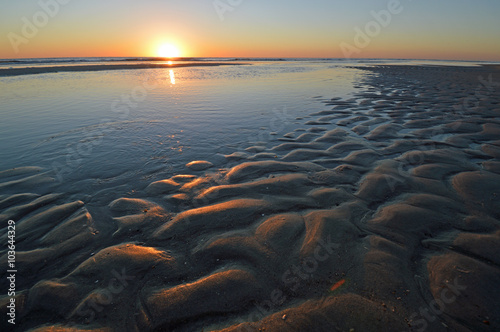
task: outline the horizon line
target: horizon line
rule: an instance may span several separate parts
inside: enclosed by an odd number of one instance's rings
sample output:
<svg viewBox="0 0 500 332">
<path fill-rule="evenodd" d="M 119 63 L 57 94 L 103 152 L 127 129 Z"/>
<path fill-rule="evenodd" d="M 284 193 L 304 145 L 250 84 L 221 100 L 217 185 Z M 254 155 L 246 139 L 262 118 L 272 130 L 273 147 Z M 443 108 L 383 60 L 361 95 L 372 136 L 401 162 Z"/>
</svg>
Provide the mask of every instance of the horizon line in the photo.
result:
<svg viewBox="0 0 500 332">
<path fill-rule="evenodd" d="M 136 56 L 132 55 L 130 56 L 61 56 L 39 57 L 9 58 L 0 58 L 0 60 L 17 60 L 40 59 L 59 59 L 92 58 L 102 58 L 125 59 L 129 58 L 134 59 L 148 59 L 152 60 L 157 59 L 160 61 L 177 61 L 185 59 L 196 59 L 205 58 L 222 59 L 226 58 L 237 59 L 321 59 L 344 60 L 409 60 L 432 61 L 451 61 L 474 62 L 500 62 L 500 60 L 469 59 L 435 58 L 410 58 L 388 57 L 380 57 L 376 58 L 368 57 L 351 58 L 339 57 L 293 57 L 271 56 L 185 56 L 168 58 L 170 57 L 146 56 Z"/>
</svg>

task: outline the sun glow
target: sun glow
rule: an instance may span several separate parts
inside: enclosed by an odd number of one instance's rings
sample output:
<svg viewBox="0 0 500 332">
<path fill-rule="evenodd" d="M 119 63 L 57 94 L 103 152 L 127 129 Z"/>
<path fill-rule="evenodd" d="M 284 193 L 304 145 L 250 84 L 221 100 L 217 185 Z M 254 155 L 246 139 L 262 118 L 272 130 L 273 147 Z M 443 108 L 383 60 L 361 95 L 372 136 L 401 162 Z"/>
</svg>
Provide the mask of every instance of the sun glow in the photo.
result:
<svg viewBox="0 0 500 332">
<path fill-rule="evenodd" d="M 157 53 L 159 57 L 168 58 L 175 58 L 180 56 L 180 51 L 175 45 L 169 44 L 163 44 L 158 48 Z"/>
</svg>

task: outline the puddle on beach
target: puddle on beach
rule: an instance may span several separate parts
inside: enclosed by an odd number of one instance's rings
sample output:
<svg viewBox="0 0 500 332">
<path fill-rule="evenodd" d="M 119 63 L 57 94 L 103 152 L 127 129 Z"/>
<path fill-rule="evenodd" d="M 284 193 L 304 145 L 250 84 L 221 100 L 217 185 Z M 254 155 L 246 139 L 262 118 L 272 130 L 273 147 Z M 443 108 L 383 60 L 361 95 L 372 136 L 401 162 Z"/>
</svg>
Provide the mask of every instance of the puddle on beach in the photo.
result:
<svg viewBox="0 0 500 332">
<path fill-rule="evenodd" d="M 258 63 L 250 66 L 204 67 L 177 68 L 170 70 L 138 70 L 44 74 L 2 78 L 0 138 L 2 142 L 0 169 L 34 165 L 58 171 L 64 191 L 79 181 L 89 179 L 109 182 L 127 173 L 130 189 L 138 190 L 142 185 L 136 182 L 142 178 L 153 179 L 182 172 L 186 163 L 198 159 L 206 159 L 219 166 L 224 160 L 222 155 L 244 150 L 257 143 L 266 144 L 296 127 L 295 117 L 321 109 L 324 105 L 313 98 L 319 94 L 344 97 L 353 92 L 352 82 L 358 74 L 353 69 L 331 68 L 321 64 Z"/>
</svg>

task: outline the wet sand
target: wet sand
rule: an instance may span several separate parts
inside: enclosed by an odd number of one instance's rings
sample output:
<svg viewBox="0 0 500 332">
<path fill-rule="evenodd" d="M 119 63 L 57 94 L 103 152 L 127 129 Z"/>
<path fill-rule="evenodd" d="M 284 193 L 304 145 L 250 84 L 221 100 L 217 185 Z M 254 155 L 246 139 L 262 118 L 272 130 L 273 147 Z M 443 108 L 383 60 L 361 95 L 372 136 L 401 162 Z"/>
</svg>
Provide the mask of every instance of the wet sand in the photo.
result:
<svg viewBox="0 0 500 332">
<path fill-rule="evenodd" d="M 14 68 L 0 69 L 0 77 L 11 76 L 29 75 L 49 73 L 68 72 L 81 72 L 98 71 L 121 70 L 143 69 L 164 68 L 195 67 L 219 66 L 228 65 L 242 65 L 239 63 L 229 63 L 207 62 L 202 63 L 198 62 L 193 62 L 191 63 L 174 63 L 170 64 L 166 63 L 149 63 L 115 64 L 108 64 L 104 65 L 100 64 L 94 65 L 77 65 L 55 66 L 44 66 L 34 67 Z"/>
<path fill-rule="evenodd" d="M 462 331 L 491 331 L 500 330 L 500 258 L 500 70 L 492 67 L 379 66 L 359 69 L 367 75 L 358 83 L 359 92 L 352 99 L 318 96 L 325 110 L 303 116 L 296 130 L 281 137 L 275 146 L 265 142 L 225 157 L 227 167 L 217 168 L 205 161 L 193 161 L 171 178 L 157 181 L 133 197 L 116 197 L 92 215 L 83 201 L 67 201 L 64 194 L 51 191 L 53 173 L 34 167 L 0 171 L 0 209 L 3 220 L 15 219 L 18 274 L 16 288 L 17 326 L 20 330 L 53 331 L 69 328 L 82 331 Z M 0 298 L 2 315 L 6 317 L 8 297 Z M 2 264 L 6 266 L 6 250 L 2 251 Z M 0 239 L 6 244 L 6 226 Z M 2 289 L 7 289 L 6 278 L 2 277 Z"/>
</svg>

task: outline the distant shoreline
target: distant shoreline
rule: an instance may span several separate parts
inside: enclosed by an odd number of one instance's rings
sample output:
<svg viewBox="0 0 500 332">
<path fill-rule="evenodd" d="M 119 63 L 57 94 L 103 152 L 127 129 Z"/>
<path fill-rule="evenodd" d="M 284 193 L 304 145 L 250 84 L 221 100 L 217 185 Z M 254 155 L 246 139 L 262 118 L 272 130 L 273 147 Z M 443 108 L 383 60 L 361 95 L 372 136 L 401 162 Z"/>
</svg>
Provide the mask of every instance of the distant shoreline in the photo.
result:
<svg viewBox="0 0 500 332">
<path fill-rule="evenodd" d="M 163 68 L 194 67 L 216 66 L 233 65 L 244 65 L 241 63 L 222 63 L 192 63 L 170 64 L 123 64 L 91 65 L 80 65 L 58 66 L 37 67 L 17 68 L 0 69 L 0 77 L 41 74 L 47 73 L 68 72 L 78 72 L 97 71 L 120 70 L 140 69 Z"/>
</svg>

